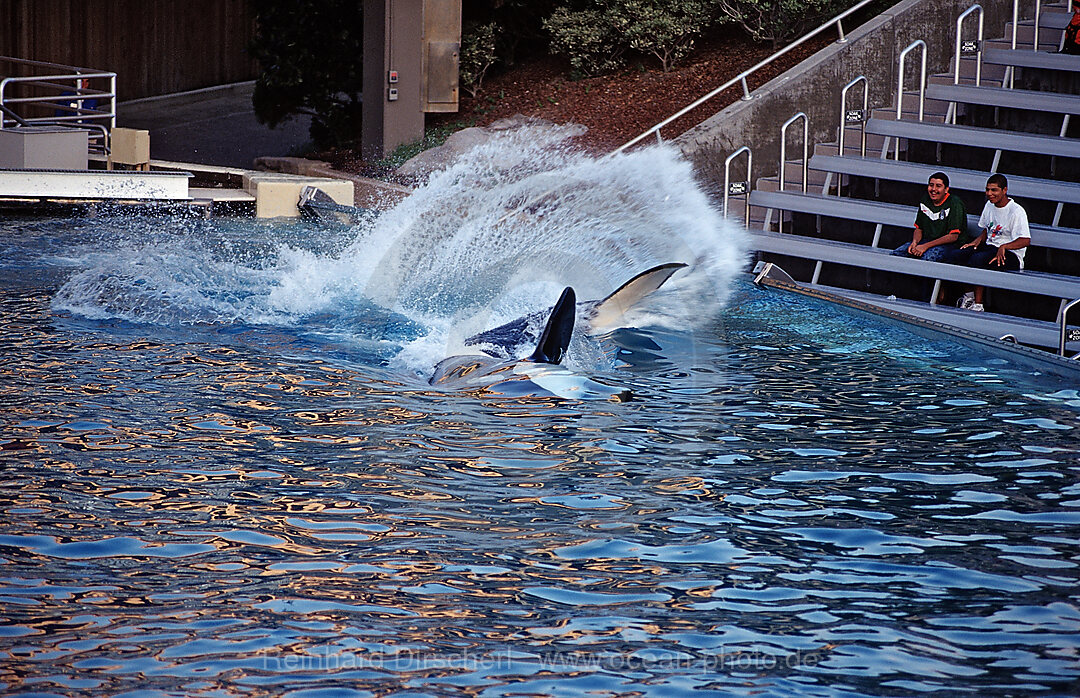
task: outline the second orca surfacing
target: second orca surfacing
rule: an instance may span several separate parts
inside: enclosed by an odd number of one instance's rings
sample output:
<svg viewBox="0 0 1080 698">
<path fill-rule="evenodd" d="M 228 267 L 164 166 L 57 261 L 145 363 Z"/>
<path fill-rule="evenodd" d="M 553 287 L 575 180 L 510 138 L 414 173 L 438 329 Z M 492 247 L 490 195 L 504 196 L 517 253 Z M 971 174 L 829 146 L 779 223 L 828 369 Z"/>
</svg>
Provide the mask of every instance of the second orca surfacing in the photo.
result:
<svg viewBox="0 0 1080 698">
<path fill-rule="evenodd" d="M 631 391 L 605 385 L 574 373 L 560 365 L 575 330 L 593 333 L 618 326 L 624 315 L 646 296 L 661 287 L 677 270 L 688 265 L 681 263 L 670 263 L 651 268 L 633 277 L 604 299 L 577 303 L 573 287 L 566 287 L 537 334 L 544 313 L 535 313 L 467 338 L 465 344 L 479 347 L 483 353 L 448 357 L 437 364 L 428 384 L 457 389 L 489 389 L 498 384 L 505 384 L 498 392 L 523 396 L 536 394 L 535 386 L 543 393 L 571 399 L 605 399 L 620 401 L 631 399 Z M 515 358 L 511 352 L 525 342 L 534 343 L 536 348 L 527 358 Z"/>
</svg>

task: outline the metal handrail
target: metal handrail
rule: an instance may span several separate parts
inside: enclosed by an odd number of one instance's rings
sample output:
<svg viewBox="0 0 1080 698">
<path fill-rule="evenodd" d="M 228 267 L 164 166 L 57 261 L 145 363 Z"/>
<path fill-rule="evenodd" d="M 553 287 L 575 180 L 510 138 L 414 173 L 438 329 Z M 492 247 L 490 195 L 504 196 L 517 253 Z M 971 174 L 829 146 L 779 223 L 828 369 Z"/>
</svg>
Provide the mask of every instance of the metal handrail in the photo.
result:
<svg viewBox="0 0 1080 698">
<path fill-rule="evenodd" d="M 808 116 L 803 112 L 798 112 L 785 122 L 782 126 L 780 132 L 779 188 L 780 192 L 784 191 L 786 168 L 786 154 L 787 128 L 797 120 L 803 119 L 803 142 L 802 193 L 807 193 L 808 167 Z M 783 215 L 779 215 L 777 231 L 783 233 Z"/>
<path fill-rule="evenodd" d="M 26 122 L 43 124 L 69 122 L 73 125 L 90 125 L 83 122 L 96 121 L 105 123 L 97 125 L 107 131 L 116 127 L 116 73 L 55 63 L 0 56 L 0 64 L 9 64 L 40 69 L 37 74 L 19 77 L 5 77 L 0 80 L 0 105 L 10 108 L 13 104 L 31 104 L 63 113 L 49 116 L 23 116 Z M 37 96 L 10 97 L 10 88 L 20 85 L 42 89 L 51 93 Z M 108 80 L 108 89 L 93 89 L 82 86 L 80 81 Z M 85 103 L 90 100 L 108 103 L 108 108 L 88 107 Z M 0 129 L 4 129 L 7 121 L 0 115 Z"/>
<path fill-rule="evenodd" d="M 1080 306 L 1080 299 L 1075 299 L 1068 303 L 1061 309 L 1060 316 L 1059 353 L 1060 356 L 1065 356 L 1066 348 L 1068 317 L 1069 312 L 1075 307 Z"/>
<path fill-rule="evenodd" d="M 722 209 L 723 215 L 726 219 L 728 211 L 728 200 L 730 192 L 730 165 L 733 159 L 744 152 L 747 154 L 747 162 L 746 169 L 747 177 L 745 197 L 744 227 L 749 228 L 750 210 L 750 195 L 752 172 L 752 152 L 750 148 L 746 146 L 742 146 L 731 154 L 725 159 L 725 163 L 723 207 Z"/>
<path fill-rule="evenodd" d="M 16 113 L 2 104 L 0 104 L 0 123 L 2 123 L 2 115 L 5 114 L 18 124 L 25 127 L 32 125 Z"/>
<path fill-rule="evenodd" d="M 621 152 L 636 144 L 650 135 L 654 133 L 658 142 L 662 142 L 661 129 L 720 94 L 737 83 L 742 83 L 744 95 L 742 99 L 750 100 L 750 93 L 746 78 L 761 68 L 771 63 L 811 38 L 835 24 L 839 32 L 838 44 L 848 41 L 843 33 L 842 20 L 876 0 L 862 0 L 862 1 L 752 67 L 736 76 L 676 113 L 620 146 L 613 152 Z"/>
<path fill-rule="evenodd" d="M 868 79 L 864 76 L 860 75 L 843 87 L 841 91 L 840 119 L 839 148 L 838 156 L 843 157 L 845 146 L 845 134 L 847 124 L 854 120 L 849 120 L 849 112 L 847 108 L 847 94 L 850 89 L 861 82 L 863 86 L 863 92 L 862 109 L 858 121 L 861 131 L 860 155 L 865 158 L 866 150 L 866 116 L 868 108 Z"/>
<path fill-rule="evenodd" d="M 780 157 L 779 190 L 784 191 L 785 178 L 786 148 L 786 136 L 787 128 L 799 119 L 803 119 L 803 145 L 802 176 L 802 193 L 807 193 L 808 167 L 808 140 L 809 132 L 807 115 L 803 112 L 798 112 L 785 122 L 781 127 L 780 142 Z"/>
<path fill-rule="evenodd" d="M 918 47 L 922 47 L 921 58 L 921 65 L 919 91 L 919 122 L 923 121 L 924 115 L 925 90 L 927 66 L 927 44 L 920 39 L 913 42 L 902 51 L 899 58 L 897 104 L 896 109 L 896 117 L 899 121 L 902 116 L 902 103 L 905 61 L 908 53 Z M 899 156 L 899 143 L 897 143 L 897 160 Z"/>
<path fill-rule="evenodd" d="M 1033 46 L 1033 51 L 1037 52 L 1039 44 L 1040 19 L 1041 11 L 1041 0 L 1036 0 L 1035 8 L 1034 23 Z"/>
<path fill-rule="evenodd" d="M 956 22 L 955 57 L 954 76 L 954 84 L 959 84 L 960 74 L 962 35 L 962 26 L 965 19 L 973 13 L 978 12 L 978 26 L 976 45 L 976 67 L 975 86 L 981 86 L 981 68 L 983 51 L 984 19 L 985 12 L 980 4 L 974 4 L 959 16 Z"/>
</svg>

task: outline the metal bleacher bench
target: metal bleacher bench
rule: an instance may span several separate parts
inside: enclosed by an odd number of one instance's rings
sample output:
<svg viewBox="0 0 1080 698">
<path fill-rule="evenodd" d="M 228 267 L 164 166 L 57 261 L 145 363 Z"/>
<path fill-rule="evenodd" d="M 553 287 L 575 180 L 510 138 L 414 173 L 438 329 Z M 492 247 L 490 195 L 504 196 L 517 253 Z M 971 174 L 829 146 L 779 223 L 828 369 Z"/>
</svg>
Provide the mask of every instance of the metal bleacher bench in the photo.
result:
<svg viewBox="0 0 1080 698">
<path fill-rule="evenodd" d="M 1029 293 L 1069 300 L 1080 297 L 1080 277 L 1061 275 L 1030 271 L 1009 272 L 976 268 L 891 255 L 889 251 L 884 249 L 775 232 L 751 230 L 752 247 L 759 251 L 848 266 L 886 271 L 937 280 L 950 281 Z"/>
<path fill-rule="evenodd" d="M 941 84 L 928 84 L 925 93 L 926 99 L 990 106 L 1011 108 L 1072 115 L 1080 115 L 1080 96 L 1055 93 L 984 86 Z"/>
<path fill-rule="evenodd" d="M 1029 68 L 1047 69 L 1074 72 L 1080 72 L 1080 56 L 1075 55 L 1054 53 L 1043 51 L 1033 51 L 1029 49 L 1004 49 L 988 48 L 983 51 L 983 63 Z"/>
<path fill-rule="evenodd" d="M 810 158 L 809 168 L 814 170 L 919 184 L 924 184 L 930 174 L 940 168 L 934 165 L 869 157 L 822 155 L 815 155 Z M 1009 183 L 1009 194 L 1017 197 L 1051 202 L 1075 204 L 1080 203 L 1080 184 L 1012 175 L 1008 175 Z M 950 186 L 955 189 L 983 192 L 989 173 L 980 171 L 949 169 Z"/>
<path fill-rule="evenodd" d="M 750 195 L 751 205 L 763 208 L 784 210 L 904 228 L 910 230 L 913 226 L 917 207 L 898 204 L 893 204 L 841 197 L 793 192 L 774 192 L 755 190 Z M 1076 251 L 1080 251 L 1080 229 L 1029 224 L 1033 246 Z M 977 235 L 979 215 L 968 215 L 968 229 L 973 235 Z"/>
<path fill-rule="evenodd" d="M 866 133 L 924 141 L 965 145 L 981 148 L 1073 158 L 1080 158 L 1080 139 L 1017 132 L 968 126 L 915 121 L 871 118 L 866 123 Z"/>
</svg>

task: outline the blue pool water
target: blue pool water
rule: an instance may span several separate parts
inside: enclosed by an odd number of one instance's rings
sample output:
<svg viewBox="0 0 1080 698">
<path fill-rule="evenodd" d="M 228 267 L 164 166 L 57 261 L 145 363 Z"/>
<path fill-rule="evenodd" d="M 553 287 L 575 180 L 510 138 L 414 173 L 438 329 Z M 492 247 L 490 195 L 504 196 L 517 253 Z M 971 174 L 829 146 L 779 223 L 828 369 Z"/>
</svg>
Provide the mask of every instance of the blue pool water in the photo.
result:
<svg viewBox="0 0 1080 698">
<path fill-rule="evenodd" d="M 599 162 L 564 153 L 504 165 L 492 154 L 435 181 L 370 229 L 159 218 L 7 219 L 0 223 L 0 468 L 0 684 L 4 693 L 186 695 L 751 695 L 1076 694 L 1080 686 L 1080 392 L 945 339 L 937 342 L 806 299 L 758 289 L 736 273 L 746 260 L 739 232 L 724 228 L 687 182 L 687 168 L 665 150 Z M 583 298 L 601 297 L 638 270 L 675 258 L 696 267 L 659 294 L 636 324 L 571 347 L 571 367 L 638 396 L 628 403 L 449 392 L 428 387 L 425 372 L 469 333 L 550 304 L 562 283 L 573 283 Z"/>
</svg>

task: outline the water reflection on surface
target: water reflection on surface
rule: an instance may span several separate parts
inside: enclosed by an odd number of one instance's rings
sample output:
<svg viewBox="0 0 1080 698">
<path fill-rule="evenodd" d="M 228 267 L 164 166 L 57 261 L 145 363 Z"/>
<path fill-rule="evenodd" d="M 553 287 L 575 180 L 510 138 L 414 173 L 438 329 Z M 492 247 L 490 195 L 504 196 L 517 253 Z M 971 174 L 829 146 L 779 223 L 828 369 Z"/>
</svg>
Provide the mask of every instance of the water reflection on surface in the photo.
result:
<svg viewBox="0 0 1080 698">
<path fill-rule="evenodd" d="M 0 678 L 5 690 L 69 694 L 149 690 L 196 695 L 345 690 L 380 696 L 397 690 L 436 694 L 908 694 L 932 691 L 1070 694 L 1080 685 L 1077 530 L 1080 523 L 1079 397 L 1074 386 L 1039 383 L 946 345 L 861 327 L 840 315 L 824 315 L 793 330 L 784 313 L 807 314 L 745 286 L 724 322 L 691 338 L 673 332 L 625 333 L 617 378 L 642 398 L 624 405 L 435 392 L 418 380 L 269 337 L 236 340 L 201 328 L 163 340 L 148 329 L 52 314 L 45 291 L 8 284 L 2 302 L 0 548 Z"/>
</svg>

